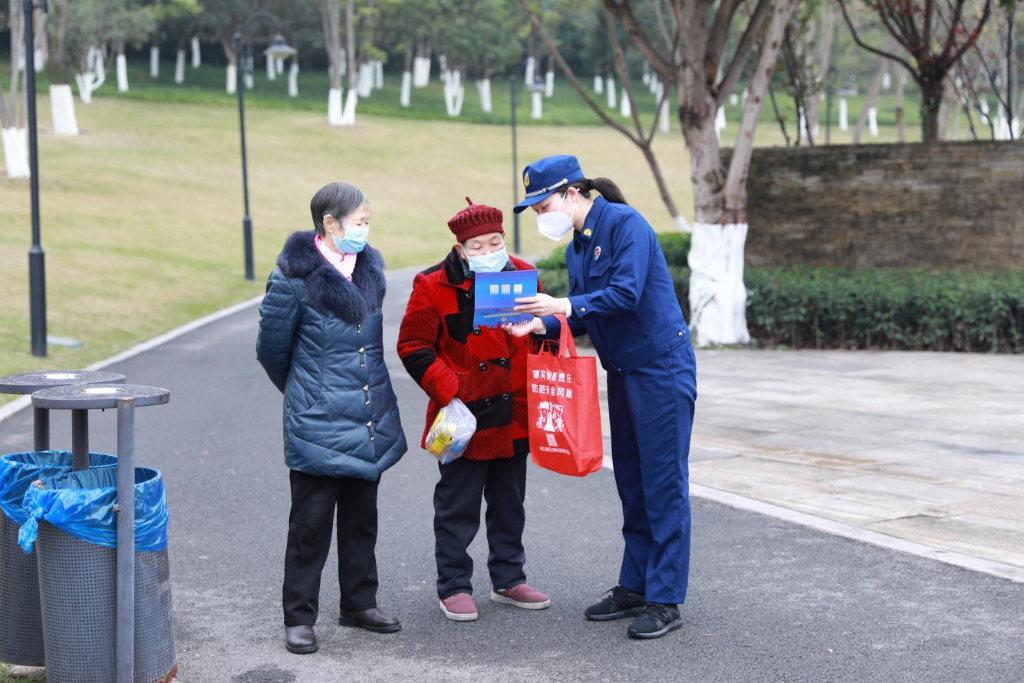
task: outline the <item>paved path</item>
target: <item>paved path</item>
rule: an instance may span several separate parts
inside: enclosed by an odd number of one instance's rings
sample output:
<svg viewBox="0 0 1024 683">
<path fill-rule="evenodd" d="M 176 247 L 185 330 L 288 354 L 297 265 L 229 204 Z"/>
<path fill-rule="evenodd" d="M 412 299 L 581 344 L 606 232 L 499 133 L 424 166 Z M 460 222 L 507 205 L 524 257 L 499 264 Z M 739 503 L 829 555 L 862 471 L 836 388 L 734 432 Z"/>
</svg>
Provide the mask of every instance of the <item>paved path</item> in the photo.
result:
<svg viewBox="0 0 1024 683">
<path fill-rule="evenodd" d="M 283 650 L 279 599 L 288 506 L 287 476 L 281 459 L 280 398 L 253 358 L 257 311 L 250 308 L 113 367 L 136 382 L 166 386 L 173 391 L 170 405 L 139 410 L 137 447 L 140 463 L 162 468 L 167 481 L 171 519 L 171 554 L 181 682 L 263 683 L 365 680 L 478 681 L 1017 681 L 1024 666 L 1020 621 L 1024 585 L 913 556 L 878 548 L 695 498 L 694 547 L 690 597 L 683 609 L 685 629 L 657 642 L 634 642 L 625 637 L 625 623 L 589 624 L 581 610 L 615 582 L 621 545 L 618 500 L 608 471 L 578 481 L 531 467 L 528 482 L 527 570 L 530 581 L 553 595 L 552 609 L 532 614 L 480 601 L 481 621 L 470 624 L 448 623 L 437 609 L 434 582 L 431 493 L 437 466 L 416 448 L 384 478 L 380 495 L 381 605 L 401 617 L 406 628 L 398 635 L 380 636 L 335 626 L 338 596 L 333 559 L 326 570 L 322 594 L 321 651 L 313 656 L 291 656 Z M 389 359 L 408 434 L 418 433 L 426 402 L 391 352 Z M 391 349 L 412 278 L 410 273 L 393 274 L 386 313 L 386 334 Z M 0 448 L 16 451 L 31 441 L 29 414 L 24 411 L 0 424 Z M 94 447 L 112 450 L 114 414 L 95 417 Z M 473 551 L 478 561 L 477 595 L 487 597 L 486 547 L 479 537 Z M 703 378 L 700 414 L 710 421 L 713 377 Z M 54 418 L 54 443 L 68 439 L 69 425 L 65 418 Z"/>
<path fill-rule="evenodd" d="M 984 354 L 703 351 L 699 358 L 699 397 L 694 436 L 693 482 L 949 552 L 1003 564 L 1000 573 L 1024 581 L 1024 390 L 1024 358 Z"/>
</svg>

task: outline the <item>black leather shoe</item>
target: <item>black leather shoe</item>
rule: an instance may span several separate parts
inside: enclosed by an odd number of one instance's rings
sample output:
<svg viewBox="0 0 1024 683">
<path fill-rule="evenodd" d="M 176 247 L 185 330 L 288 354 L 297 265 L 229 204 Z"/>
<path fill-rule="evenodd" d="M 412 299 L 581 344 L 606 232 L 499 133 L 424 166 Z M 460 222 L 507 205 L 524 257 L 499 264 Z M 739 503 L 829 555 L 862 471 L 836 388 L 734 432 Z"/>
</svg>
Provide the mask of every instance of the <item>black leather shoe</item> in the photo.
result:
<svg viewBox="0 0 1024 683">
<path fill-rule="evenodd" d="M 357 612 L 342 610 L 339 619 L 339 625 L 344 626 L 361 628 L 376 633 L 391 633 L 399 631 L 401 627 L 399 620 L 384 613 L 376 607 Z"/>
<path fill-rule="evenodd" d="M 308 625 L 298 625 L 300 626 L 285 627 L 286 635 L 286 649 L 290 652 L 296 654 L 308 654 L 318 651 L 318 641 L 313 627 Z"/>
<path fill-rule="evenodd" d="M 636 616 L 642 613 L 646 603 L 643 595 L 621 586 L 617 586 L 608 591 L 607 596 L 601 601 L 587 608 L 584 613 L 587 619 L 594 621 L 607 621 Z"/>
<path fill-rule="evenodd" d="M 642 614 L 633 621 L 628 630 L 628 635 L 633 638 L 648 639 L 659 638 L 674 630 L 681 628 L 682 620 L 677 606 L 658 603 L 647 603 Z"/>
</svg>

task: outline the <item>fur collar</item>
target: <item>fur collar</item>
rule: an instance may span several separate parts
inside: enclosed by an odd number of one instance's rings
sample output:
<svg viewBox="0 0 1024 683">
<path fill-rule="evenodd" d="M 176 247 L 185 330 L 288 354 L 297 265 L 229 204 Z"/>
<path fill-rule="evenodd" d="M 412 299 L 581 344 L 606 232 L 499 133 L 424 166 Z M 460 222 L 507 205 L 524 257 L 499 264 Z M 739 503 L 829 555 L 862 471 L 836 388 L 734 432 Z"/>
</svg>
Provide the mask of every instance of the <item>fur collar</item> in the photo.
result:
<svg viewBox="0 0 1024 683">
<path fill-rule="evenodd" d="M 304 279 L 310 302 L 319 310 L 331 313 L 351 324 L 359 323 L 371 312 L 381 307 L 386 291 L 386 282 L 383 259 L 378 251 L 367 245 L 358 256 L 352 281 L 345 278 L 319 252 L 315 244 L 315 231 L 298 231 L 290 235 L 277 261 L 277 266 L 286 277 Z"/>
</svg>

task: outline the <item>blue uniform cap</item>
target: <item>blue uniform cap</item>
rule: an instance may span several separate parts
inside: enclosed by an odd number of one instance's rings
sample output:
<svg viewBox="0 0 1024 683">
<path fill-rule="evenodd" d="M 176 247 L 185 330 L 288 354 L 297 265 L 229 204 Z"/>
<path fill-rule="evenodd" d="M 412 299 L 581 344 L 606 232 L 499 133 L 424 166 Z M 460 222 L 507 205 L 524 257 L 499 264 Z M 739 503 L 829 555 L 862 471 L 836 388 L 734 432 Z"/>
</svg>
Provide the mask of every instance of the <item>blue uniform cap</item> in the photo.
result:
<svg viewBox="0 0 1024 683">
<path fill-rule="evenodd" d="M 522 179 L 526 192 L 524 200 L 514 207 L 513 211 L 517 214 L 529 207 L 542 201 L 556 191 L 564 188 L 574 182 L 586 179 L 575 156 L 567 155 L 559 155 L 544 158 L 529 165 L 524 170 Z"/>
</svg>

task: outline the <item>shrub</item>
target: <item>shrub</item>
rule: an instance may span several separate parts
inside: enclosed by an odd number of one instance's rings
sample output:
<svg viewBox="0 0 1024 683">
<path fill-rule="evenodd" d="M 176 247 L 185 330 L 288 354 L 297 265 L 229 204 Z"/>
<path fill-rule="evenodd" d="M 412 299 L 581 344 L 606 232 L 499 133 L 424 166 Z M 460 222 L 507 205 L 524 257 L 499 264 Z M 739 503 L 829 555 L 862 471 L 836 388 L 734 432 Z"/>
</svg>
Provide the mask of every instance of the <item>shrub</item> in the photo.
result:
<svg viewBox="0 0 1024 683">
<path fill-rule="evenodd" d="M 747 320 L 751 336 L 762 345 L 801 348 L 878 349 L 1024 353 L 1024 271 L 1006 271 L 986 274 L 955 271 L 937 271 L 790 267 L 786 268 L 747 268 L 745 278 L 748 291 Z M 676 294 L 687 320 L 691 317 L 688 302 L 689 269 L 684 266 L 669 264 Z M 553 296 L 566 296 L 569 281 L 563 267 L 546 269 L 539 273 L 546 291 Z"/>
</svg>

